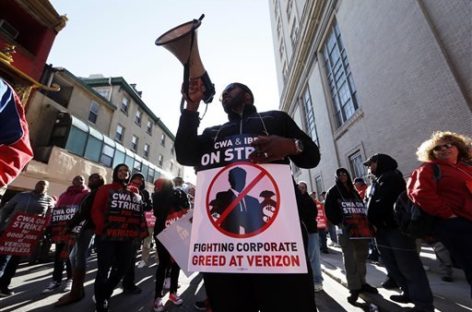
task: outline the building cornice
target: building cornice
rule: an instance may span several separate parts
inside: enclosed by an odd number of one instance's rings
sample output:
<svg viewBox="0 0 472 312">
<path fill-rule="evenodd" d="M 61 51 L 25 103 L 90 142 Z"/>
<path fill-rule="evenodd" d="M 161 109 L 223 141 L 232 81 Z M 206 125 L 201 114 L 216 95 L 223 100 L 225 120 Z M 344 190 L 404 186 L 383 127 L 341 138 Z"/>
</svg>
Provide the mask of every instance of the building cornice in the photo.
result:
<svg viewBox="0 0 472 312">
<path fill-rule="evenodd" d="M 80 87 L 84 89 L 89 93 L 94 96 L 97 101 L 99 101 L 110 108 L 114 112 L 117 108 L 115 105 L 106 99 L 96 91 L 86 84 L 79 78 L 66 69 L 61 67 L 53 67 L 52 70 L 54 74 L 58 73 L 62 74 L 67 80 L 67 78 L 71 80 L 75 83 Z"/>
<path fill-rule="evenodd" d="M 35 17 L 41 23 L 47 27 L 54 29 L 57 33 L 62 30 L 65 26 L 68 19 L 65 15 L 59 15 L 52 5 L 49 0 L 33 0 L 35 1 L 27 0 L 15 0 L 18 4 L 24 8 L 29 13 Z"/>
<path fill-rule="evenodd" d="M 297 91 L 300 86 L 300 82 L 304 81 L 301 76 L 310 68 L 309 64 L 316 56 L 313 51 L 319 43 L 314 41 L 320 31 L 321 20 L 326 7 L 334 7 L 333 3 L 337 2 L 337 0 L 328 1 L 320 0 L 316 0 L 314 1 L 307 1 L 305 10 L 307 11 L 299 25 L 304 25 L 304 28 L 300 32 L 300 36 L 292 58 L 293 61 L 281 96 L 280 109 L 287 112 L 291 111 Z"/>
<path fill-rule="evenodd" d="M 107 86 L 114 85 L 118 85 L 124 89 L 132 98 L 154 121 L 166 134 L 172 141 L 175 141 L 175 136 L 167 127 L 162 121 L 159 117 L 157 117 L 145 103 L 137 93 L 137 91 L 130 85 L 129 85 L 123 77 L 112 77 L 108 78 L 104 77 L 102 78 L 80 78 L 82 82 L 93 88 L 94 87 Z"/>
</svg>

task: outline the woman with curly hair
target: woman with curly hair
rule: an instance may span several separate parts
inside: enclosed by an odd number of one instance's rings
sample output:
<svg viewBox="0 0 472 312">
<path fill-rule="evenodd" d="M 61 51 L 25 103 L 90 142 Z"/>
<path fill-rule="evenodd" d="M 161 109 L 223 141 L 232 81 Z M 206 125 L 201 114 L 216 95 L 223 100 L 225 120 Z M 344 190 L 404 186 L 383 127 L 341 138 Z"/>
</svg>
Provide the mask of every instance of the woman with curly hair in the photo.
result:
<svg viewBox="0 0 472 312">
<path fill-rule="evenodd" d="M 472 228 L 472 141 L 469 137 L 452 132 L 444 131 L 438 131 L 433 133 L 430 139 L 422 143 L 417 152 L 418 159 L 424 163 L 413 172 L 407 186 L 410 199 L 428 213 L 439 218 L 435 228 L 435 235 L 446 247 L 462 267 L 465 273 L 467 280 L 472 287 Z M 435 165 L 439 170 L 439 178 L 435 178 L 434 169 Z"/>
</svg>

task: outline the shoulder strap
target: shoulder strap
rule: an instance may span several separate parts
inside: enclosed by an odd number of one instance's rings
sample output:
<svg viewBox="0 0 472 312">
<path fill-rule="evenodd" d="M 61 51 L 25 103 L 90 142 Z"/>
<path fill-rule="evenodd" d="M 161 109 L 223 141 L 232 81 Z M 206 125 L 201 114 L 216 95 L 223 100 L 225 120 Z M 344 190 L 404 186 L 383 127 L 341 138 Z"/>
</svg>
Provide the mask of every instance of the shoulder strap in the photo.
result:
<svg viewBox="0 0 472 312">
<path fill-rule="evenodd" d="M 434 178 L 436 182 L 440 180 L 441 178 L 441 170 L 439 164 L 435 163 L 433 163 L 432 166 L 434 177 Z"/>
</svg>

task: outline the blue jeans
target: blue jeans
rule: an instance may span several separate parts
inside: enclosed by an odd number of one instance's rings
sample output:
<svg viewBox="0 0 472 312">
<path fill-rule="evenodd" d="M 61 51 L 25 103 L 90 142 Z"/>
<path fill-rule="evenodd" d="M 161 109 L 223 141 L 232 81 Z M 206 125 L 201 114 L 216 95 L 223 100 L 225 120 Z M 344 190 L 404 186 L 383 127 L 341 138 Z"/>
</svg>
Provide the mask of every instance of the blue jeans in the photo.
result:
<svg viewBox="0 0 472 312">
<path fill-rule="evenodd" d="M 92 237 L 94 234 L 94 229 L 83 229 L 78 236 L 75 244 L 70 254 L 70 259 L 72 266 L 73 270 L 78 270 L 85 271 L 86 267 L 86 261 L 87 255 Z"/>
<path fill-rule="evenodd" d="M 0 280 L 0 290 L 7 290 L 9 285 L 10 285 L 11 281 L 15 274 L 21 258 L 20 256 L 8 255 L 0 255 L 0 273 L 1 271 Z"/>
<path fill-rule="evenodd" d="M 323 280 L 321 272 L 320 255 L 320 248 L 319 237 L 318 233 L 308 233 L 308 252 L 309 262 L 310 262 L 313 273 L 313 280 L 315 284 L 322 284 Z"/>
<path fill-rule="evenodd" d="M 380 254 L 389 274 L 415 305 L 415 308 L 426 311 L 434 311 L 433 298 L 429 282 L 418 253 L 417 253 L 415 240 L 402 234 L 398 229 L 378 229 L 376 235 L 377 246 L 379 250 Z"/>
</svg>

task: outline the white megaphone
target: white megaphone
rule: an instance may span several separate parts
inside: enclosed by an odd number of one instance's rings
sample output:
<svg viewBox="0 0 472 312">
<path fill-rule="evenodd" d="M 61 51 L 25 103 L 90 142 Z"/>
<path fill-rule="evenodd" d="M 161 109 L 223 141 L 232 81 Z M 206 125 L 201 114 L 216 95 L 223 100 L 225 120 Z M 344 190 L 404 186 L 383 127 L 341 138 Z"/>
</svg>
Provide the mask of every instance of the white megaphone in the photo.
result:
<svg viewBox="0 0 472 312">
<path fill-rule="evenodd" d="M 201 25 L 201 21 L 204 17 L 203 13 L 198 20 L 195 19 L 189 22 L 180 25 L 166 32 L 155 40 L 155 45 L 162 46 L 175 55 L 184 66 L 184 72 L 183 91 L 188 95 L 189 79 L 201 78 L 205 88 L 203 99 L 204 102 L 208 104 L 212 101 L 215 93 L 214 85 L 211 81 L 201 61 L 199 54 L 197 42 L 197 34 L 196 29 Z"/>
</svg>

